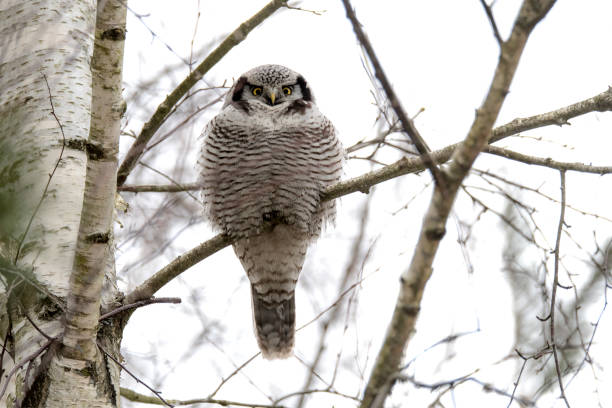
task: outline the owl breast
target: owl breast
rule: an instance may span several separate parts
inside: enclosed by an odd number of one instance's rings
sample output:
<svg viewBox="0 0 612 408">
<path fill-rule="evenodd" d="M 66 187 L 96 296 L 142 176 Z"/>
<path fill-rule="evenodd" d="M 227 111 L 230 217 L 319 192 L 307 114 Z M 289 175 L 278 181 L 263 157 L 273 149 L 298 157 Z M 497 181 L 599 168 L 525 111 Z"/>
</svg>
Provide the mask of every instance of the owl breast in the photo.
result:
<svg viewBox="0 0 612 408">
<path fill-rule="evenodd" d="M 318 236 L 323 222 L 332 218 L 334 213 L 333 203 L 320 203 L 320 194 L 328 186 L 338 181 L 340 177 L 342 150 L 330 121 L 322 115 L 313 104 L 268 107 L 259 103 L 251 103 L 247 106 L 228 105 L 224 111 L 210 122 L 205 132 L 206 138 L 201 156 L 201 163 L 204 200 L 208 217 L 216 227 L 236 238 L 251 236 L 260 233 L 266 224 L 272 222 L 291 225 L 311 238 Z"/>
</svg>

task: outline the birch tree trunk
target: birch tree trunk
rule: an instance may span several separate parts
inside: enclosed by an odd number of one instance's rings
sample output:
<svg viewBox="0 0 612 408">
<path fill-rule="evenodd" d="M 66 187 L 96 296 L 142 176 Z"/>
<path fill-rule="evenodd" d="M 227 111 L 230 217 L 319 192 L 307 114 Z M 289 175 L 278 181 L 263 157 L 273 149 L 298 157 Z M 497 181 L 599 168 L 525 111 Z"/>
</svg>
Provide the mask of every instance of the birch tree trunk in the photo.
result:
<svg viewBox="0 0 612 408">
<path fill-rule="evenodd" d="M 121 329 L 112 324 L 99 325 L 100 308 L 111 308 L 119 294 L 115 286 L 112 223 L 120 119 L 123 109 L 121 101 L 121 76 L 126 10 L 122 2 L 86 0 L 45 0 L 37 1 L 1 0 L 0 5 L 0 209 L 5 209 L 0 224 L 0 256 L 2 260 L 0 278 L 0 368 L 0 406 L 55 407 L 115 407 L 119 405 L 119 369 L 101 350 L 118 359 Z"/>
</svg>

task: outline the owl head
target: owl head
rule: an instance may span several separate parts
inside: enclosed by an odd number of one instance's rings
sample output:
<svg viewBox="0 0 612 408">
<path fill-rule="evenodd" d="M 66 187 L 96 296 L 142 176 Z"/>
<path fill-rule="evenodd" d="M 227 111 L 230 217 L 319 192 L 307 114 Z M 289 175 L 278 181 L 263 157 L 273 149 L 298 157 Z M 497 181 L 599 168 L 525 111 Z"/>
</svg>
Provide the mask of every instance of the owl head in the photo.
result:
<svg viewBox="0 0 612 408">
<path fill-rule="evenodd" d="M 270 64 L 256 67 L 241 75 L 229 92 L 225 105 L 233 103 L 257 101 L 269 106 L 274 106 L 286 103 L 290 103 L 298 101 L 305 102 L 313 102 L 314 100 L 312 93 L 305 79 L 299 74 L 281 65 L 276 65 Z"/>
</svg>

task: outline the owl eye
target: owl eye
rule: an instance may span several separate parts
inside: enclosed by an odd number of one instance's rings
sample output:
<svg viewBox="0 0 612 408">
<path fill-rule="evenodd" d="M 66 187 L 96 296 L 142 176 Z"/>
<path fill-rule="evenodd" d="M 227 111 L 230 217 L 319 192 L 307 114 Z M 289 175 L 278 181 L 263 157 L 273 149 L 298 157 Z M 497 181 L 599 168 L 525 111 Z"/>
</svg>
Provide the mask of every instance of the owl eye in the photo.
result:
<svg viewBox="0 0 612 408">
<path fill-rule="evenodd" d="M 260 96 L 262 93 L 262 88 L 260 87 L 256 87 L 252 89 L 252 94 L 255 96 Z"/>
<path fill-rule="evenodd" d="M 286 87 L 288 86 L 284 87 L 283 86 L 282 90 L 285 96 L 286 95 L 291 95 L 292 91 L 291 87 Z"/>
</svg>

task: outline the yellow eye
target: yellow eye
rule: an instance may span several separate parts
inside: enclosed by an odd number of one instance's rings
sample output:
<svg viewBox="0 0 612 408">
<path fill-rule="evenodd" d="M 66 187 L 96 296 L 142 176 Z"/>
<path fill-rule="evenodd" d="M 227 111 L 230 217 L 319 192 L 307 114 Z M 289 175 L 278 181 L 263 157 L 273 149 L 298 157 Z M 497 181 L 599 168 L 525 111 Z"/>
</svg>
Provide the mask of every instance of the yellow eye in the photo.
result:
<svg viewBox="0 0 612 408">
<path fill-rule="evenodd" d="M 283 87 L 282 90 L 285 96 L 286 95 L 291 95 L 292 91 L 293 90 L 289 87 Z"/>
<path fill-rule="evenodd" d="M 260 96 L 262 93 L 262 88 L 260 87 L 256 87 L 252 89 L 252 94 L 255 96 Z"/>
</svg>

